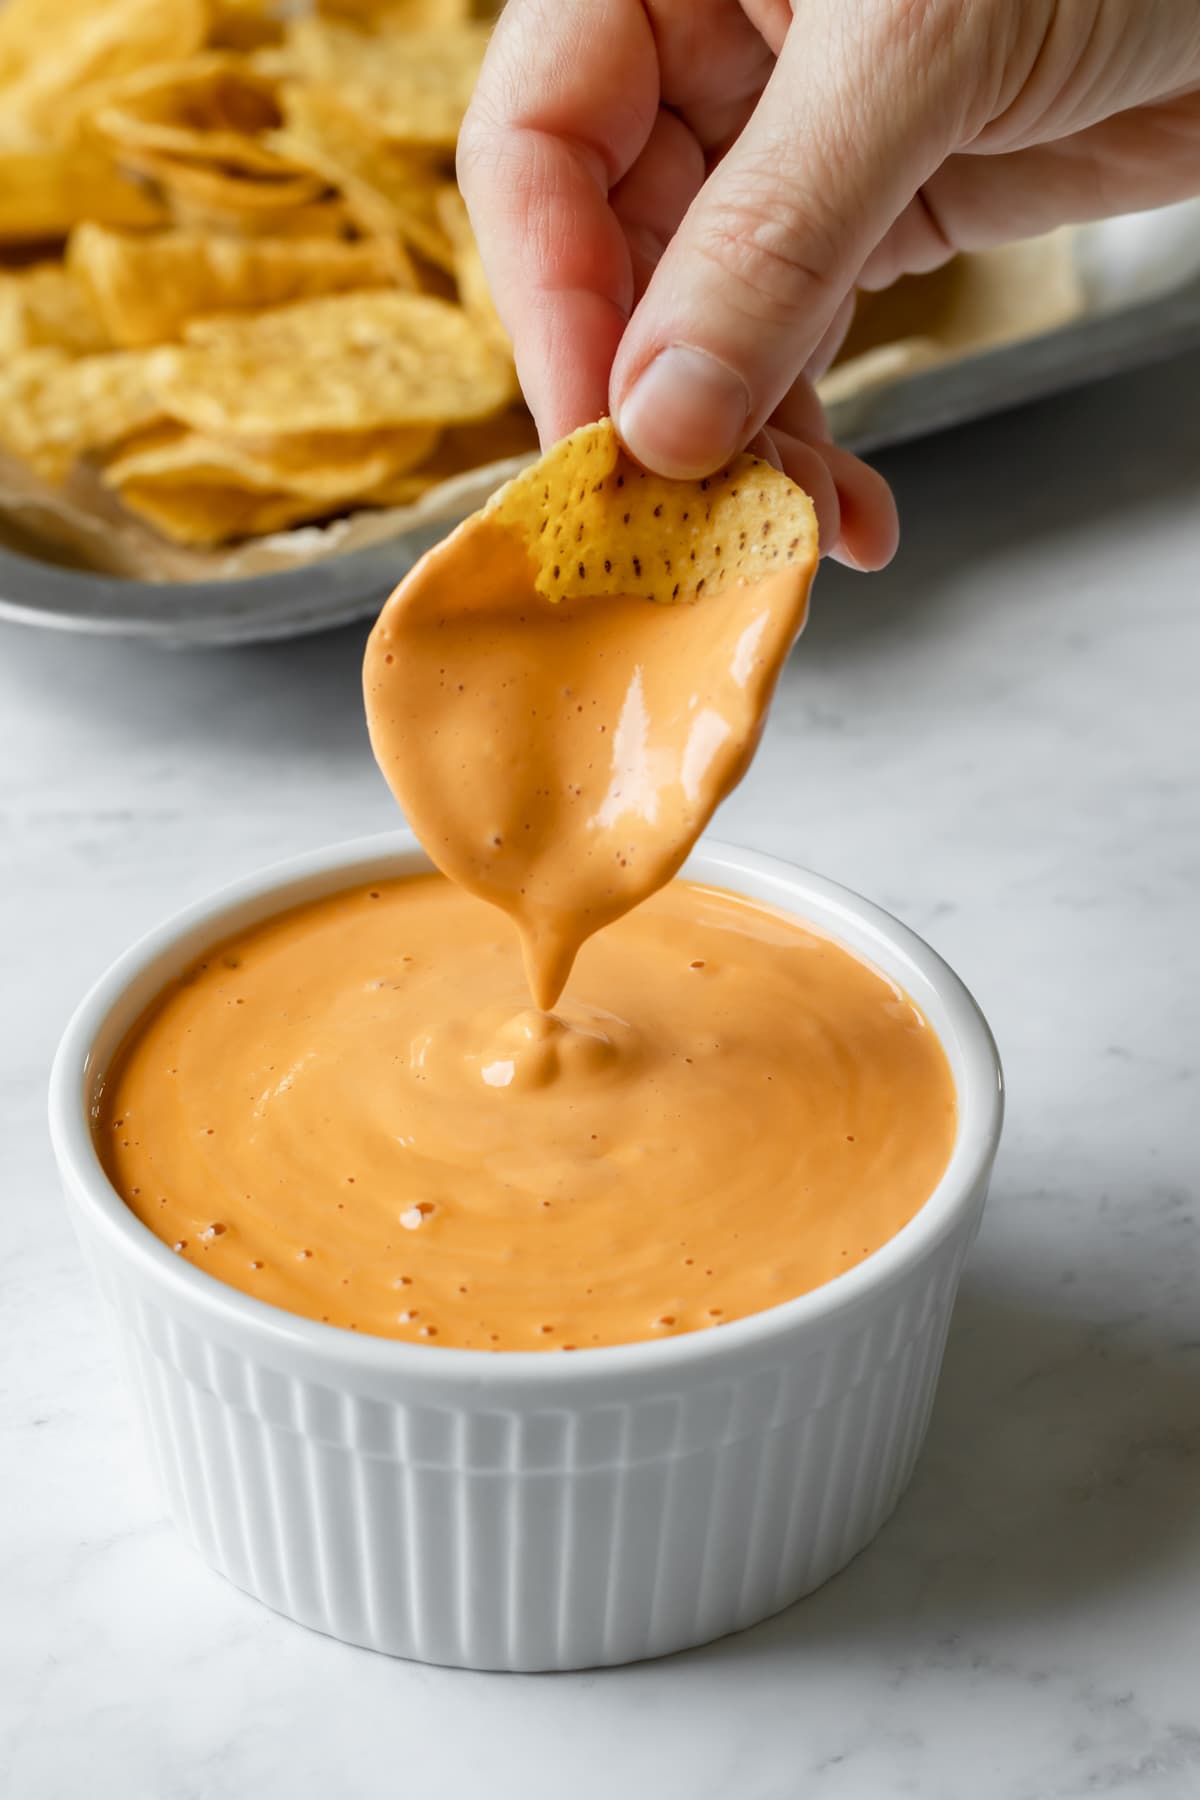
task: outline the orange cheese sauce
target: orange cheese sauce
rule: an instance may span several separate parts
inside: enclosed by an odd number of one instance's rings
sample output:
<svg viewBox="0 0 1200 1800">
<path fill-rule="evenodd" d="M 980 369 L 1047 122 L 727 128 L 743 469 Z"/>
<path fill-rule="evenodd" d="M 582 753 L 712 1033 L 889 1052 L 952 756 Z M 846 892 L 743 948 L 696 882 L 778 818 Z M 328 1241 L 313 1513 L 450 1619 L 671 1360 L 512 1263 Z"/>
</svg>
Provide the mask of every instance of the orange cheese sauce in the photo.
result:
<svg viewBox="0 0 1200 1800">
<path fill-rule="evenodd" d="M 657 890 L 677 872 L 715 808 L 742 776 L 757 745 L 777 676 L 805 617 L 811 570 L 789 568 L 690 602 L 663 604 L 635 596 L 574 597 L 551 604 L 535 594 L 526 548 L 485 518 L 473 520 L 425 557 L 391 598 L 371 635 L 363 669 L 367 719 L 378 764 L 430 857 L 452 880 L 507 912 L 520 932 L 531 995 L 543 1010 L 557 1003 L 581 943 Z"/>
<path fill-rule="evenodd" d="M 516 934 L 501 913 L 435 875 L 350 889 L 267 920 L 212 950 L 154 1003 L 118 1052 L 98 1099 L 93 1127 L 108 1175 L 137 1216 L 182 1257 L 240 1290 L 317 1320 L 419 1344 L 510 1350 L 587 1348 L 707 1329 L 806 1292 L 852 1266 L 895 1234 L 926 1200 L 948 1162 L 956 1129 L 955 1085 L 939 1042 L 909 998 L 881 974 L 784 915 L 725 893 L 677 881 L 582 944 L 566 997 L 551 1014 L 531 1008 Z"/>
</svg>

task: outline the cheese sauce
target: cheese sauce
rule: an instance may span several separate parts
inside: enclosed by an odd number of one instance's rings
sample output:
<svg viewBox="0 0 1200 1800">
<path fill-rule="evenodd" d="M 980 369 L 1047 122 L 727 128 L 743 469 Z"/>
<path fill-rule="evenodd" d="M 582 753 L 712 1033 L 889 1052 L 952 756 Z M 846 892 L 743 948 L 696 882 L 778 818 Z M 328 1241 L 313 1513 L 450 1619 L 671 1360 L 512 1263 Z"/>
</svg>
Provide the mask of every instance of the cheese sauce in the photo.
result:
<svg viewBox="0 0 1200 1800">
<path fill-rule="evenodd" d="M 566 1001 L 550 1016 L 530 1007 L 515 934 L 501 914 L 432 875 L 342 892 L 266 921 L 212 951 L 157 1001 L 115 1060 L 101 1098 L 96 1132 L 107 1171 L 136 1214 L 182 1257 L 237 1288 L 314 1319 L 417 1343 L 496 1349 L 571 1349 L 665 1336 L 716 1325 L 800 1294 L 849 1268 L 893 1235 L 927 1198 L 947 1162 L 955 1133 L 954 1086 L 940 1045 L 911 1002 L 888 979 L 786 916 L 729 895 L 678 881 L 583 945 Z"/>
</svg>

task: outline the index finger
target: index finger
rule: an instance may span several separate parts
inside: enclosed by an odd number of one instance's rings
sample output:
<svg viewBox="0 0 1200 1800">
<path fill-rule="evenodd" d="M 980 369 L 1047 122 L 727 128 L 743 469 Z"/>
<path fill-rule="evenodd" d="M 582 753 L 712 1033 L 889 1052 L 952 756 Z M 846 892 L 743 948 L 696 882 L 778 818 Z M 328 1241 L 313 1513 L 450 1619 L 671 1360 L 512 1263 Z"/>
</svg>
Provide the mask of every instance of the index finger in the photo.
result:
<svg viewBox="0 0 1200 1800">
<path fill-rule="evenodd" d="M 521 385 L 545 443 L 606 412 L 609 373 L 635 297 L 627 239 L 608 203 L 609 190 L 633 164 L 650 135 L 658 110 L 658 69 L 653 34 L 639 0 L 510 0 L 497 25 L 459 142 L 458 174 L 496 305 L 512 341 Z"/>
</svg>

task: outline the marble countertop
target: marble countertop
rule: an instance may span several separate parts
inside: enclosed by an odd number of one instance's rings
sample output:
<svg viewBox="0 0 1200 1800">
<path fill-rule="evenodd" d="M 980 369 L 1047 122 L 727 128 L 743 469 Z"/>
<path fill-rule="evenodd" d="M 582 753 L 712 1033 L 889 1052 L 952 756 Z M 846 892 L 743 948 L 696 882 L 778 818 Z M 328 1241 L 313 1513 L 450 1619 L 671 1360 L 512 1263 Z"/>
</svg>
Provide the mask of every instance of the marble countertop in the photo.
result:
<svg viewBox="0 0 1200 1800">
<path fill-rule="evenodd" d="M 972 985 L 994 1024 L 1011 1083 L 1009 1121 L 986 1223 L 967 1270 L 930 1437 L 913 1486 L 876 1544 L 825 1590 L 762 1628 L 656 1665 L 566 1677 L 479 1676 L 392 1662 L 314 1636 L 270 1614 L 208 1572 L 167 1526 L 120 1383 L 112 1342 L 61 1210 L 43 1123 L 45 1075 L 59 1029 L 83 987 L 132 937 L 195 895 L 272 858 L 394 822 L 368 753 L 357 689 L 362 632 L 240 653 L 170 654 L 10 628 L 0 635 L 0 1194 L 3 1204 L 0 1537 L 0 1791 L 10 1800 L 357 1800 L 401 1794 L 421 1800 L 727 1800 L 1034 1800 L 1108 1793 L 1169 1799 L 1200 1794 L 1200 713 L 1200 359 L 1192 358 L 924 443 L 888 458 L 907 529 L 901 560 L 879 579 L 826 571 L 755 768 L 718 821 L 721 834 L 806 862 L 872 895 L 930 938 Z"/>
</svg>

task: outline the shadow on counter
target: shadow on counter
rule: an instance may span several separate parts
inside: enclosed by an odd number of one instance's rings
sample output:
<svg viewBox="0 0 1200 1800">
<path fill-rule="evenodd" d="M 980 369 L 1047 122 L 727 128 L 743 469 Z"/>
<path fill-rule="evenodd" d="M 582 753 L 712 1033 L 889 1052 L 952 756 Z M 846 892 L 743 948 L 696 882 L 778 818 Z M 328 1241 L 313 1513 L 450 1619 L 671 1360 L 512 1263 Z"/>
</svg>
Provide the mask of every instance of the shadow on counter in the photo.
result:
<svg viewBox="0 0 1200 1800">
<path fill-rule="evenodd" d="M 1200 1341 L 1171 1339 L 1144 1313 L 1122 1319 L 1081 1317 L 1082 1298 L 1068 1273 L 1060 1313 L 1045 1292 L 1035 1297 L 968 1270 L 958 1302 L 931 1428 L 912 1485 L 874 1543 L 825 1587 L 765 1623 L 686 1656 L 736 1660 L 792 1652 L 800 1663 L 823 1652 L 894 1643 L 897 1662 L 960 1661 L 964 1645 L 1006 1620 L 1033 1621 L 1104 1606 L 1110 1619 L 1118 1618 L 1122 1590 L 1194 1564 L 1200 1544 Z"/>
</svg>

